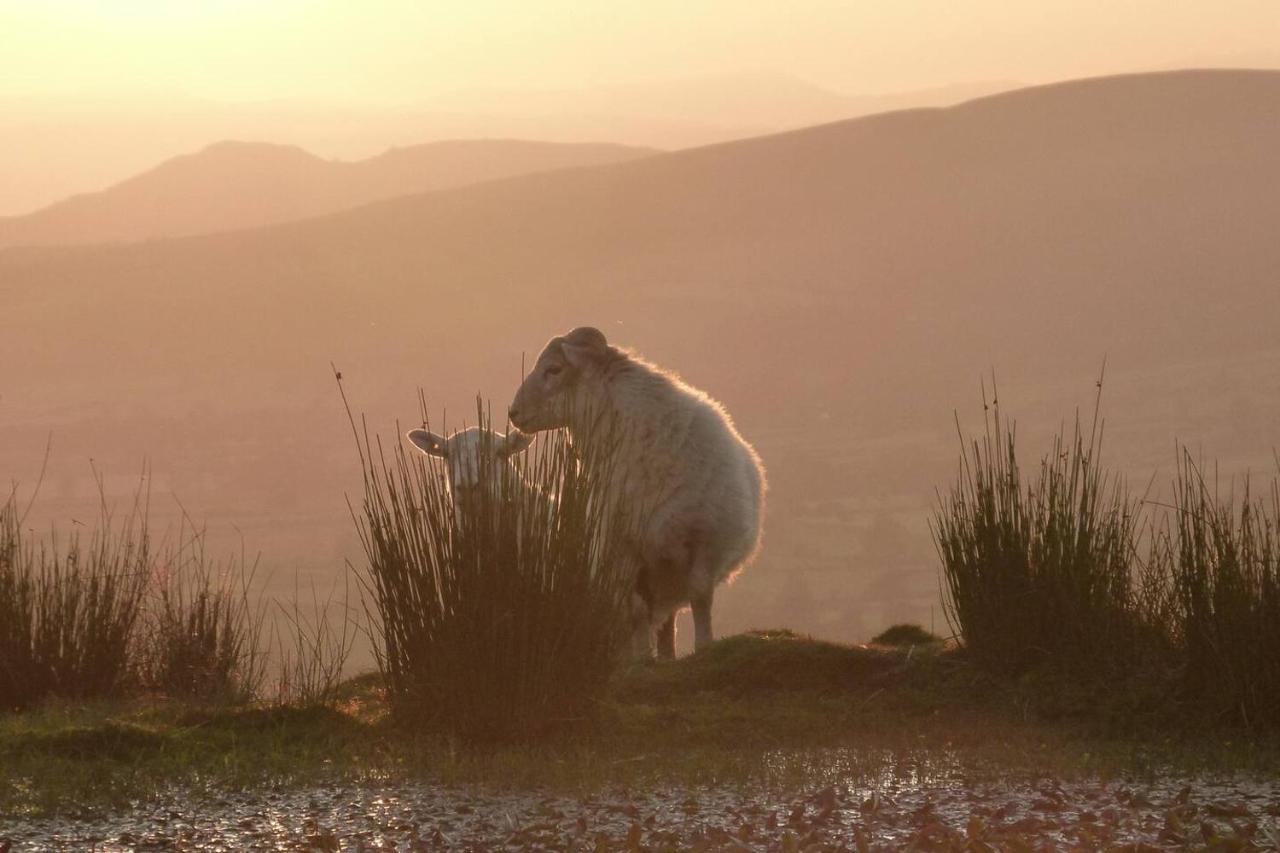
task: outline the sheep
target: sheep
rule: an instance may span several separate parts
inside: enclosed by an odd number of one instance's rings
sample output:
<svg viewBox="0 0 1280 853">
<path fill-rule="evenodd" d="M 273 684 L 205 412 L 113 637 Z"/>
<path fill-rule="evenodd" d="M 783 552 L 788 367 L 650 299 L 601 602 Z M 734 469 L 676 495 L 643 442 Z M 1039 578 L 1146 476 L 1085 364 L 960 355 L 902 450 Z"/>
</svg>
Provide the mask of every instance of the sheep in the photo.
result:
<svg viewBox="0 0 1280 853">
<path fill-rule="evenodd" d="M 447 479 L 456 512 L 460 517 L 465 514 L 465 506 L 474 500 L 477 493 L 484 486 L 483 477 L 513 477 L 516 488 L 533 491 L 536 487 L 526 482 L 508 461 L 528 448 L 535 436 L 516 430 L 503 434 L 481 427 L 472 427 L 455 433 L 447 439 L 425 429 L 413 429 L 406 434 L 407 439 L 425 454 L 444 459 L 447 464 Z M 540 492 L 531 505 L 541 504 L 547 500 Z M 500 482 L 492 493 L 505 494 Z"/>
<path fill-rule="evenodd" d="M 709 396 L 627 350 L 610 345 L 598 328 L 580 327 L 549 341 L 516 393 L 508 412 L 511 423 L 525 433 L 564 428 L 575 443 L 591 440 L 592 427 L 602 415 L 616 417 L 621 429 L 607 440 L 616 441 L 609 499 L 621 502 L 635 524 L 633 554 L 638 563 L 637 594 L 632 613 L 633 647 L 638 655 L 652 656 L 653 625 L 658 624 L 658 655 L 664 658 L 674 657 L 675 613 L 690 605 L 694 618 L 695 651 L 712 642 L 711 609 L 715 588 L 745 567 L 759 550 L 766 487 L 765 472 L 758 454 L 738 433 L 725 409 Z"/>
</svg>

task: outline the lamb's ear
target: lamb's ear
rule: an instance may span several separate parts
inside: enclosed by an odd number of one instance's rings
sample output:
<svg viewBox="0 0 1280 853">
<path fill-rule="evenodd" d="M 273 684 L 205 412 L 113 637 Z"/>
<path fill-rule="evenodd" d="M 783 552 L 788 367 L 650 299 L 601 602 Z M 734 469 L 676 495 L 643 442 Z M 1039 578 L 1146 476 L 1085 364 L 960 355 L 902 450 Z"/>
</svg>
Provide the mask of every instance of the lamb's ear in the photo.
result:
<svg viewBox="0 0 1280 853">
<path fill-rule="evenodd" d="M 535 436 L 531 433 L 525 433 L 517 429 L 513 428 L 504 438 L 498 447 L 496 453 L 501 458 L 507 458 L 524 451 L 533 443 Z"/>
<path fill-rule="evenodd" d="M 443 437 L 424 429 L 414 429 L 406 434 L 407 438 L 417 447 L 426 454 L 442 458 L 447 456 L 446 441 Z"/>
<path fill-rule="evenodd" d="M 607 353 L 608 343 L 603 333 L 593 327 L 576 327 L 563 337 L 561 346 L 564 357 L 573 367 L 581 369 L 602 359 Z"/>
</svg>

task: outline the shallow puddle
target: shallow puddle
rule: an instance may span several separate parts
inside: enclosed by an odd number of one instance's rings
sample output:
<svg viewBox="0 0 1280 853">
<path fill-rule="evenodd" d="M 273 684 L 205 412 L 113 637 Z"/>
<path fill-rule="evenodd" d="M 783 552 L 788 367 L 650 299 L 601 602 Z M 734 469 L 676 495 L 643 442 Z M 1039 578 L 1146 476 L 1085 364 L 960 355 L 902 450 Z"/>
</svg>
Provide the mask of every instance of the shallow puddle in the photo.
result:
<svg viewBox="0 0 1280 853">
<path fill-rule="evenodd" d="M 755 791 L 734 786 L 716 788 L 612 789 L 590 797 L 487 791 L 414 783 L 367 786 L 346 785 L 230 793 L 211 797 L 177 793 L 133 810 L 81 819 L 47 818 L 4 821 L 0 828 L 0 849 L 24 850 L 670 850 L 788 851 L 797 850 L 1095 850 L 1128 845 L 1128 850 L 1280 849 L 1280 780 L 1244 776 L 1194 777 L 1172 774 L 1138 780 L 971 780 L 956 762 L 903 760 L 858 753 L 827 752 L 820 756 L 780 752 L 769 761 L 813 763 L 815 783 L 802 791 Z M 881 770 L 867 772 L 879 760 Z"/>
</svg>

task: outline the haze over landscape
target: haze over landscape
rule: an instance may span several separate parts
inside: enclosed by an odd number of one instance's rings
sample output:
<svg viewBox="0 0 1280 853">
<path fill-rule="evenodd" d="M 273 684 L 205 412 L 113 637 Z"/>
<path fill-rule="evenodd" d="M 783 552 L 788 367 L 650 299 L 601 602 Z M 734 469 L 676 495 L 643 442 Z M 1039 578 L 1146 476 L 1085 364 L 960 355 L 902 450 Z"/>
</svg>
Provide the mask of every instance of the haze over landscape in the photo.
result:
<svg viewBox="0 0 1280 853">
<path fill-rule="evenodd" d="M 41 4 L 4 0 L 0 10 L 0 215 L 26 214 L 73 194 L 101 190 L 166 160 L 226 139 L 298 146 L 325 159 L 364 160 L 391 148 L 450 138 L 493 137 L 565 142 L 599 142 L 669 149 L 717 142 L 899 108 L 947 105 L 1001 89 L 1112 73 L 1190 67 L 1279 67 L 1280 22 L 1269 0 L 1170 4 L 1153 0 L 1116 4 L 1045 0 L 1027 5 L 988 0 L 947 8 L 923 0 L 886 4 L 814 0 L 793 11 L 761 0 L 584 7 L 564 0 L 528 5 L 492 0 L 458 5 L 386 0 L 374 3 L 220 0 L 178 4 L 149 0 L 54 0 Z"/>
<path fill-rule="evenodd" d="M 243 539 L 290 586 L 295 568 L 324 588 L 361 559 L 345 498 L 358 492 L 360 471 L 329 363 L 341 369 L 349 396 L 386 443 L 417 422 L 417 388 L 423 388 L 432 416 L 460 426 L 478 392 L 504 408 L 527 362 L 550 336 L 589 323 L 720 398 L 768 465 L 771 490 L 762 557 L 717 598 L 718 631 L 784 625 L 833 639 L 862 640 L 895 620 L 942 626 L 928 512 L 956 469 L 955 411 L 967 431 L 982 428 L 981 381 L 991 373 L 1030 453 L 1074 408 L 1090 406 L 1104 358 L 1108 457 L 1137 482 L 1172 468 L 1176 438 L 1218 460 L 1224 475 L 1270 470 L 1280 425 L 1280 250 L 1274 227 L 1280 219 L 1280 71 L 1274 71 L 1277 18 L 1270 3 L 1188 6 L 1037 4 L 1037 15 L 1003 3 L 921 13 L 820 4 L 785 19 L 765 4 L 657 5 L 637 40 L 609 39 L 634 13 L 579 18 L 567 4 L 548 5 L 542 24 L 525 8 L 427 14 L 416 4 L 387 3 L 362 18 L 329 3 L 260 13 L 228 0 L 199 12 L 162 12 L 163 4 L 50 3 L 77 23 L 14 4 L 0 7 L 0 29 L 26 34 L 0 64 L 0 473 L 30 488 L 50 435 L 54 451 L 32 525 L 90 517 L 97 500 L 89 459 L 117 500 L 131 494 L 145 458 L 159 516 L 172 492 L 225 549 Z M 300 35 L 273 59 L 262 47 L 296 24 Z M 1171 69 L 1183 65 L 1249 65 L 1254 69 Z"/>
</svg>

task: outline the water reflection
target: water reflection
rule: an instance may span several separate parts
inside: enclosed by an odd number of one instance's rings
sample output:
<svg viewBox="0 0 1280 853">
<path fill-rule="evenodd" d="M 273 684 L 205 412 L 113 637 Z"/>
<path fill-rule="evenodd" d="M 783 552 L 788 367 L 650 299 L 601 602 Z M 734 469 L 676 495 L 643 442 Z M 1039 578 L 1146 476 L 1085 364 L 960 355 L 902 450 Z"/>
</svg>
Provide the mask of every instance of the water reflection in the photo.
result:
<svg viewBox="0 0 1280 853">
<path fill-rule="evenodd" d="M 912 843 L 932 849 L 978 841 L 998 847 L 1044 844 L 1090 848 L 1119 843 L 1142 843 L 1168 847 L 1219 843 L 1228 846 L 1280 844 L 1280 781 L 1247 776 L 1191 777 L 1170 773 L 1130 780 L 1021 778 L 975 775 L 951 753 L 836 749 L 768 752 L 763 758 L 770 779 L 762 785 L 654 786 L 639 789 L 611 788 L 586 796 L 446 787 L 423 782 L 266 788 L 249 792 L 178 790 L 124 812 L 87 819 L 19 819 L 0 822 L 0 842 L 11 841 L 14 850 L 129 850 L 141 848 L 205 850 L 336 849 L 488 849 L 510 845 L 520 849 L 594 849 L 602 839 L 616 849 L 702 846 L 706 849 L 768 850 L 792 841 L 889 849 Z"/>
</svg>

